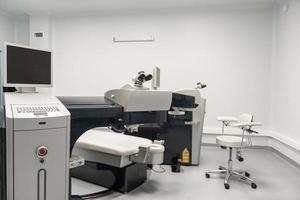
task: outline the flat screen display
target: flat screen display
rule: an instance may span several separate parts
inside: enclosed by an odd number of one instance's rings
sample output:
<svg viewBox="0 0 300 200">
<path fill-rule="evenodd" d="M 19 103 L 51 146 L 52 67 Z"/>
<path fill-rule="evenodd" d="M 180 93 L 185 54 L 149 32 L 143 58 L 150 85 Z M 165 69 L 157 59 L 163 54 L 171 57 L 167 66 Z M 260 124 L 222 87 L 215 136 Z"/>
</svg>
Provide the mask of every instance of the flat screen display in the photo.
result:
<svg viewBox="0 0 300 200">
<path fill-rule="evenodd" d="M 7 84 L 22 84 L 47 85 L 51 85 L 51 52 L 45 51 L 26 48 L 9 45 L 6 45 L 6 79 Z"/>
</svg>

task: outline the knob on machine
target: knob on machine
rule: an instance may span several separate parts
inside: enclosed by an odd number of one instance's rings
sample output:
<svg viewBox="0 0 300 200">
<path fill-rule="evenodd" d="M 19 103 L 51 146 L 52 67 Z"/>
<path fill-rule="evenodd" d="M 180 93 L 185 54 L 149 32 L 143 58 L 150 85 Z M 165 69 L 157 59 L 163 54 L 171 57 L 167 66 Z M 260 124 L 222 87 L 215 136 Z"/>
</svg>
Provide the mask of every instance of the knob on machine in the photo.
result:
<svg viewBox="0 0 300 200">
<path fill-rule="evenodd" d="M 39 159 L 40 163 L 44 164 L 43 163 L 45 162 L 44 158 L 47 156 L 48 152 L 48 148 L 44 146 L 41 146 L 37 148 L 36 153 L 36 154 Z"/>
</svg>

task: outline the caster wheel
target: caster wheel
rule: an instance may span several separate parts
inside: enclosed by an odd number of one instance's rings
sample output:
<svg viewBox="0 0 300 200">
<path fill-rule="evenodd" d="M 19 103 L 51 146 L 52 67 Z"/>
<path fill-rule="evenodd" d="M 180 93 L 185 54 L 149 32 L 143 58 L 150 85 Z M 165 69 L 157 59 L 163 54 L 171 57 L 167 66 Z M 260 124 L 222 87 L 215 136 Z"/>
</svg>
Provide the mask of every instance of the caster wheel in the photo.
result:
<svg viewBox="0 0 300 200">
<path fill-rule="evenodd" d="M 250 173 L 246 172 L 245 171 L 245 176 L 249 178 L 250 177 Z"/>
<path fill-rule="evenodd" d="M 220 166 L 217 168 L 220 170 L 222 170 L 222 167 Z"/>
<path fill-rule="evenodd" d="M 225 189 L 227 189 L 227 191 L 230 187 L 230 185 L 226 183 L 224 185 Z"/>
<path fill-rule="evenodd" d="M 206 178 L 210 178 L 210 174 L 206 173 L 205 174 Z"/>
<path fill-rule="evenodd" d="M 238 161 L 241 162 L 245 161 L 244 160 L 244 158 L 242 157 L 238 157 Z"/>
<path fill-rule="evenodd" d="M 251 187 L 254 189 L 258 188 L 256 187 L 258 186 L 254 183 L 251 183 Z"/>
</svg>

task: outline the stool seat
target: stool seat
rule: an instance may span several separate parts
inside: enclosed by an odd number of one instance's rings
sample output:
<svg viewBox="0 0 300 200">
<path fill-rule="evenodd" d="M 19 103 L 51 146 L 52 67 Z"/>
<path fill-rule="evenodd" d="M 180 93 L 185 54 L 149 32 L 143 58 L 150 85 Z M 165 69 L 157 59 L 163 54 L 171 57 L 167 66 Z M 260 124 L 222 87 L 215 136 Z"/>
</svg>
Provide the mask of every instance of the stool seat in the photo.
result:
<svg viewBox="0 0 300 200">
<path fill-rule="evenodd" d="M 222 136 L 218 136 L 216 139 L 216 143 L 220 145 L 221 146 L 228 147 L 237 148 L 241 147 L 242 137 L 238 136 L 233 136 L 227 135 L 229 136 L 223 135 Z M 244 138 L 243 144 L 246 144 L 247 140 Z"/>
</svg>

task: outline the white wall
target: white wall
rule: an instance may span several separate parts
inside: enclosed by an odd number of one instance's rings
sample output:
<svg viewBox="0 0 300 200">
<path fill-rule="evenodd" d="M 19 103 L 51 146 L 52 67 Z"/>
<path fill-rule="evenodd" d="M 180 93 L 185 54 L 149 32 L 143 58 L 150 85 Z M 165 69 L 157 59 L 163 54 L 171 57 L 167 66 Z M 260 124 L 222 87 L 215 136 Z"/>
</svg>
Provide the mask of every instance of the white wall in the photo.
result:
<svg viewBox="0 0 300 200">
<path fill-rule="evenodd" d="M 0 12 L 0 42 L 7 41 L 28 44 L 33 32 L 41 29 L 47 29 L 49 36 L 46 45 L 54 50 L 54 93 L 58 95 L 103 95 L 104 91 L 113 88 L 118 88 L 129 81 L 132 76 L 139 70 L 146 69 L 149 73 L 155 65 L 162 69 L 162 89 L 169 89 L 174 90 L 193 86 L 195 82 L 202 81 L 208 84 L 208 88 L 202 91 L 207 100 L 207 113 L 205 127 L 206 133 L 214 133 L 219 125 L 214 118 L 219 114 L 237 115 L 242 112 L 249 112 L 254 113 L 256 119 L 264 124 L 262 133 L 268 133 L 278 141 L 274 147 L 293 159 L 300 162 L 298 154 L 287 147 L 293 147 L 300 150 L 300 137 L 298 125 L 300 120 L 300 78 L 300 58 L 298 54 L 300 50 L 300 27 L 299 23 L 300 13 L 300 2 L 292 0 L 287 3 L 287 7 L 278 6 L 273 12 L 267 9 L 231 10 L 188 11 L 163 13 L 133 14 L 126 14 L 54 17 L 51 25 L 49 18 L 32 17 L 29 24 L 29 16 L 13 17 Z M 133 38 L 143 37 L 153 35 L 157 41 L 153 43 L 112 43 L 112 36 Z M 290 145 L 283 147 L 281 142 Z"/>
<path fill-rule="evenodd" d="M 24 15 L 20 15 L 16 16 L 5 13 L 0 10 L 0 49 L 4 48 L 3 47 L 3 43 L 4 41 L 9 42 L 15 42 L 15 43 L 28 45 L 29 43 L 29 20 L 28 16 Z"/>
<path fill-rule="evenodd" d="M 29 40 L 30 38 L 30 46 L 43 49 L 51 49 L 51 45 L 52 41 L 51 34 L 52 33 L 51 28 L 50 17 L 45 15 L 30 15 L 29 31 L 30 33 Z M 35 37 L 35 33 L 42 33 L 43 35 L 43 37 Z"/>
<path fill-rule="evenodd" d="M 5 41 L 9 42 L 13 42 L 14 40 L 14 18 L 11 16 L 5 13 L 0 10 L 0 50 L 4 49 L 3 48 L 3 42 Z"/>
<path fill-rule="evenodd" d="M 299 22 L 300 16 L 300 1 L 289 1 L 286 7 L 278 6 L 275 15 L 276 22 L 275 26 L 276 34 L 276 44 L 274 47 L 275 60 L 273 65 L 272 90 L 271 116 L 272 116 L 271 124 L 274 136 L 277 137 L 283 141 L 288 141 L 292 144 L 298 145 L 300 151 L 300 133 L 299 129 L 300 119 L 300 45 L 300 26 Z"/>
<path fill-rule="evenodd" d="M 13 19 L 8 15 L 0 10 L 0 51 L 4 50 L 3 49 L 3 43 L 4 41 L 11 42 L 14 40 L 14 28 Z M 3 72 L 2 65 L 2 54 L 0 54 L 0 94 L 1 94 L 2 90 L 3 79 L 2 76 Z M 4 96 L 0 95 L 0 107 L 0 111 L 2 111 L 3 97 Z M 0 118 L 0 123 L 1 123 L 2 123 L 2 120 Z M 0 126 L 3 125 L 1 124 L 0 124 Z"/>
<path fill-rule="evenodd" d="M 215 118 L 220 114 L 237 115 L 243 112 L 250 112 L 254 114 L 256 119 L 268 126 L 269 96 L 270 82 L 269 78 L 271 54 L 272 12 L 268 9 L 257 10 L 244 10 L 208 11 L 172 13 L 135 14 L 106 16 L 82 16 L 56 17 L 53 21 L 53 43 L 55 72 L 54 73 L 54 90 L 57 95 L 103 95 L 104 91 L 114 88 L 118 88 L 127 83 L 136 72 L 144 69 L 149 72 L 156 66 L 160 66 L 162 73 L 162 89 L 169 89 L 174 90 L 191 87 L 198 81 L 206 82 L 208 86 L 202 93 L 207 99 L 207 106 L 206 127 L 220 127 Z M 153 35 L 157 41 L 150 43 L 112 43 L 112 36 L 127 37 L 136 37 Z"/>
<path fill-rule="evenodd" d="M 27 15 L 19 15 L 14 17 L 14 42 L 19 44 L 28 45 L 29 45 L 29 16 Z"/>
</svg>

